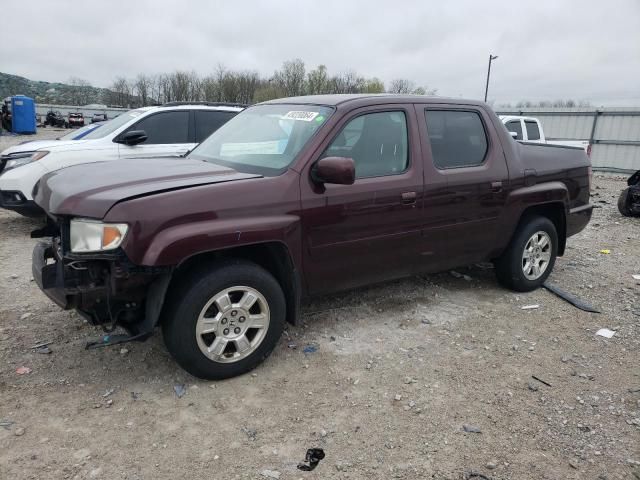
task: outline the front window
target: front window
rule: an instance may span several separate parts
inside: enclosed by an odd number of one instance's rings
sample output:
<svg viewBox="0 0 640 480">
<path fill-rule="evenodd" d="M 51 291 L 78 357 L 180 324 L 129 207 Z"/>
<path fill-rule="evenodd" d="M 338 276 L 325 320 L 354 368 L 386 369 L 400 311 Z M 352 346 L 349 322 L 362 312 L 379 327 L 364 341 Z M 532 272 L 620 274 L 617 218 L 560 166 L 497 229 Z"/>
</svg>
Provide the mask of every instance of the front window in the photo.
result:
<svg viewBox="0 0 640 480">
<path fill-rule="evenodd" d="M 121 114 L 113 119 L 101 125 L 100 128 L 93 131 L 83 137 L 86 140 L 103 138 L 119 129 L 121 127 L 140 116 L 145 110 L 133 110 Z"/>
<path fill-rule="evenodd" d="M 252 107 L 244 111 L 219 128 L 192 152 L 188 157 L 228 166 L 239 171 L 272 176 L 281 174 L 288 168 L 311 137 L 326 121 L 333 111 L 330 107 L 307 105 L 291 105 L 271 104 Z"/>
</svg>

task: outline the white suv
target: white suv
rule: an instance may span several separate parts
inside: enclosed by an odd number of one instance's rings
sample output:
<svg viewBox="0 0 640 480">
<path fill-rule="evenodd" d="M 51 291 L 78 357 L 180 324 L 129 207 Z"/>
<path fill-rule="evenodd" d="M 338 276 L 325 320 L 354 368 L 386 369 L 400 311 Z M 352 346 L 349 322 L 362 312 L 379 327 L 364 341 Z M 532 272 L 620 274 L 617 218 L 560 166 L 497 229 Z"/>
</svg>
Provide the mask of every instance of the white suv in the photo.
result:
<svg viewBox="0 0 640 480">
<path fill-rule="evenodd" d="M 232 104 L 169 103 L 159 107 L 146 107 L 126 112 L 83 135 L 81 139 L 69 140 L 54 140 L 41 144 L 29 142 L 6 149 L 0 155 L 0 207 L 28 216 L 40 215 L 43 211 L 33 202 L 32 191 L 36 183 L 44 174 L 78 164 L 145 157 L 182 156 L 192 149 L 214 131 L 242 110 L 243 106 Z"/>
</svg>

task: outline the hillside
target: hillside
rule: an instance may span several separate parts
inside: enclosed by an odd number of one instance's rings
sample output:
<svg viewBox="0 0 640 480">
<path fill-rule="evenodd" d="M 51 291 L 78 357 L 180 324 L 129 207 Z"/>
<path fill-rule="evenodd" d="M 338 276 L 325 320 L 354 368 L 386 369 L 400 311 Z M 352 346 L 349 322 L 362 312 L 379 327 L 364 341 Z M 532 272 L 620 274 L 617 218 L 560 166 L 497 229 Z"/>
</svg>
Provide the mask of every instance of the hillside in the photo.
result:
<svg viewBox="0 0 640 480">
<path fill-rule="evenodd" d="M 109 90 L 104 88 L 99 88 L 91 86 L 83 86 L 60 83 L 53 83 L 41 81 L 35 81 L 22 77 L 0 72 L 0 99 L 17 94 L 22 94 L 33 98 L 40 103 L 44 103 L 78 105 L 84 105 L 94 103 L 105 103 L 104 99 L 108 97 Z"/>
</svg>

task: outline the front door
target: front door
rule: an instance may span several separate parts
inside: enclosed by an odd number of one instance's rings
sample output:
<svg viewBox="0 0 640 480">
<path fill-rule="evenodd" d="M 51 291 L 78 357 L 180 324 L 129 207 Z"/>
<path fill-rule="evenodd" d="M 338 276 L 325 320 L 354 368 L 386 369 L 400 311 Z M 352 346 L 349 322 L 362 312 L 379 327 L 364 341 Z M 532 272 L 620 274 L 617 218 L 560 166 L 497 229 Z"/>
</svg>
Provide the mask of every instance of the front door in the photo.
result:
<svg viewBox="0 0 640 480">
<path fill-rule="evenodd" d="M 125 131 L 144 130 L 148 138 L 142 143 L 131 146 L 119 143 L 119 158 L 137 158 L 171 156 L 179 156 L 185 154 L 197 144 L 192 140 L 193 136 L 190 131 L 190 112 L 186 110 L 169 110 L 152 114 L 140 120 Z"/>
<path fill-rule="evenodd" d="M 325 293 L 413 274 L 421 230 L 423 174 L 415 112 L 411 105 L 386 105 L 356 110 L 342 120 L 333 131 L 337 133 L 327 141 L 322 149 L 323 153 L 315 159 L 331 156 L 352 157 L 356 166 L 356 179 L 354 185 L 315 185 L 310 179 L 310 172 L 313 162 L 304 169 L 301 178 L 303 242 L 303 256 L 307 285 L 311 294 Z"/>
</svg>

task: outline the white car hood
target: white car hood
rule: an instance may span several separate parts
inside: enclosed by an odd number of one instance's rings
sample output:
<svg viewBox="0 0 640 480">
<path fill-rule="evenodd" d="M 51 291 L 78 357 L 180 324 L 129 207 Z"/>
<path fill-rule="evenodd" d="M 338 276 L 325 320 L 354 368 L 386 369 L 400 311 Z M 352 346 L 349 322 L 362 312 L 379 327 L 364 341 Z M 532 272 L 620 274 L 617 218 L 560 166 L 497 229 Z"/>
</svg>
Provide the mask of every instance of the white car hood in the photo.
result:
<svg viewBox="0 0 640 480">
<path fill-rule="evenodd" d="M 1 152 L 0 155 L 5 155 L 23 152 L 29 152 L 41 149 L 57 148 L 76 144 L 80 142 L 79 140 L 68 140 L 64 141 L 53 139 L 49 140 L 31 141 L 10 147 Z"/>
</svg>

